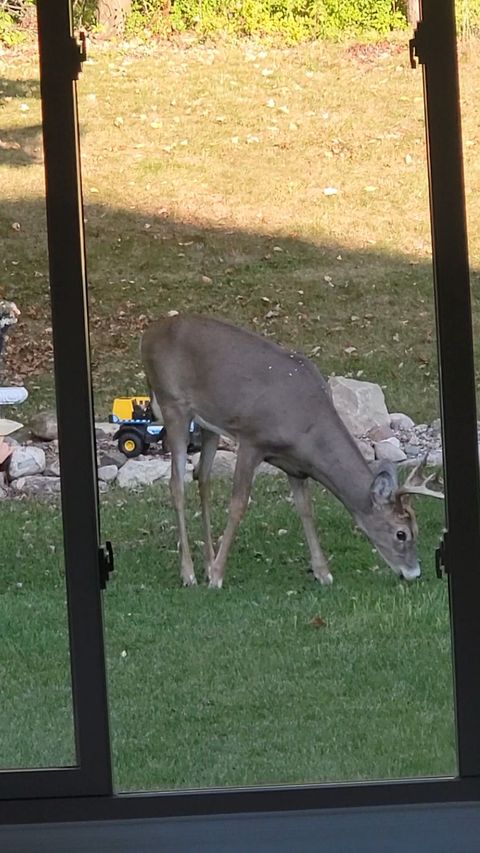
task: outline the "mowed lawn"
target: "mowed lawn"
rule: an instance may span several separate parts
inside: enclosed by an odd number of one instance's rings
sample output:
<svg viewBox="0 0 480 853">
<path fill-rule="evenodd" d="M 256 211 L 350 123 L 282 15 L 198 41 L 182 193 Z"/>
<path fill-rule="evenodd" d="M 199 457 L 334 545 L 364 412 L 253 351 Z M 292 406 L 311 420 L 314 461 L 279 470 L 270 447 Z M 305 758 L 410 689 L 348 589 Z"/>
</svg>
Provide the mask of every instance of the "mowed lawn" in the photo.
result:
<svg viewBox="0 0 480 853">
<path fill-rule="evenodd" d="M 405 35 L 379 45 L 313 45 L 277 49 L 248 41 L 235 44 L 93 45 L 78 86 L 89 278 L 93 376 L 97 420 L 107 417 L 113 396 L 144 391 L 137 338 L 149 320 L 171 310 L 197 310 L 227 317 L 308 353 L 325 374 L 340 373 L 381 383 L 390 411 L 405 411 L 420 422 L 439 415 L 421 73 L 410 70 Z M 116 783 L 123 790 L 446 774 L 455 771 L 447 586 L 434 577 L 433 554 L 443 523 L 441 507 L 419 502 L 423 580 L 410 586 L 397 581 L 361 536 L 354 534 L 346 512 L 317 490 L 316 514 L 333 567 L 335 585 L 326 591 L 312 581 L 300 529 L 281 478 L 260 482 L 229 565 L 224 591 L 179 588 L 174 522 L 166 489 L 130 496 L 116 489 L 102 501 L 102 536 L 114 541 L 118 569 L 106 596 L 107 651 Z M 3 766 L 69 762 L 73 754 L 59 517 L 54 504 L 2 503 L 0 670 L 4 699 L 0 719 Z M 9 380 L 26 382 L 31 397 L 17 414 L 23 420 L 53 399 L 38 78 L 35 49 L 23 48 L 0 56 L 0 187 L 1 293 L 17 301 L 24 314 L 4 357 Z M 480 84 L 480 54 L 474 44 L 460 54 L 467 198 L 474 285 L 480 252 L 479 229 L 478 88 Z M 226 487 L 215 487 L 216 531 L 225 523 Z M 192 536 L 201 563 L 200 521 L 194 518 Z M 188 489 L 191 513 L 199 512 L 193 489 Z M 474 321 L 478 324 L 478 295 L 473 287 Z"/>
<path fill-rule="evenodd" d="M 157 487 L 142 497 L 115 491 L 103 501 L 104 534 L 115 542 L 117 564 L 105 600 L 107 650 L 115 777 L 118 789 L 150 789 L 441 775 L 455 772 L 452 688 L 447 589 L 434 575 L 432 554 L 442 525 L 441 506 L 420 504 L 422 580 L 410 585 L 399 582 L 357 532 L 342 507 L 316 489 L 316 515 L 322 526 L 325 549 L 331 555 L 335 582 L 331 588 L 321 588 L 308 573 L 308 557 L 299 522 L 288 502 L 284 478 L 258 478 L 253 500 L 232 555 L 223 591 L 179 588 L 176 535 L 166 487 Z M 70 763 L 73 755 L 61 553 L 59 515 L 46 505 L 23 503 L 2 507 L 2 637 L 1 668 L 3 700 L 0 718 L 3 765 Z M 199 580 L 202 575 L 198 498 L 193 486 L 187 491 Z M 216 483 L 214 524 L 218 532 L 224 521 L 226 487 Z"/>
</svg>

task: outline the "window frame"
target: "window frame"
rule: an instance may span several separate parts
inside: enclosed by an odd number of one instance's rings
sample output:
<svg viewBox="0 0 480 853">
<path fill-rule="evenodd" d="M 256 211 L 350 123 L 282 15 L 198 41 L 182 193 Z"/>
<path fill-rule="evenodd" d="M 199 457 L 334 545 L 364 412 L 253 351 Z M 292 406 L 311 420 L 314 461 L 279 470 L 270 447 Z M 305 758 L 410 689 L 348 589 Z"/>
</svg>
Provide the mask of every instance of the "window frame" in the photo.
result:
<svg viewBox="0 0 480 853">
<path fill-rule="evenodd" d="M 477 604 L 480 599 L 480 511 L 474 358 L 462 158 L 454 0 L 423 0 L 421 18 L 411 45 L 412 61 L 416 53 L 423 66 L 434 267 L 434 283 L 441 390 L 441 412 L 445 454 L 446 532 L 440 560 L 448 577 L 454 669 L 454 695 L 459 777 L 366 782 L 124 794 L 113 794 L 112 783 L 99 570 L 99 523 L 88 334 L 88 319 L 75 81 L 81 56 L 72 37 L 71 0 L 37 0 L 45 154 L 47 213 L 62 479 L 62 493 L 75 722 L 79 762 L 75 768 L 44 770 L 0 771 L 0 811 L 0 822 L 15 823 L 61 820 L 109 819 L 254 813 L 311 809 L 335 809 L 393 805 L 480 801 L 480 622 Z"/>
</svg>

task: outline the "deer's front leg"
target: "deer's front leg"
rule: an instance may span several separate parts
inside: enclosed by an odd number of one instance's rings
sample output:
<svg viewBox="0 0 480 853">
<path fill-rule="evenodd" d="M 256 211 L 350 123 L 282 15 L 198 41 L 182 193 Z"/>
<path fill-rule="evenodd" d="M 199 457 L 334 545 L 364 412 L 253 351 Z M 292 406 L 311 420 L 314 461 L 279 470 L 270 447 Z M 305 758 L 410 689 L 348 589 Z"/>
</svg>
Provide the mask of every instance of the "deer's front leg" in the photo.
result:
<svg viewBox="0 0 480 853">
<path fill-rule="evenodd" d="M 215 433 L 202 429 L 202 447 L 199 462 L 194 472 L 194 479 L 198 481 L 199 492 L 201 502 L 203 533 L 205 564 L 205 578 L 210 581 L 211 570 L 215 557 L 211 533 L 210 510 L 210 476 L 211 470 L 220 437 Z"/>
<path fill-rule="evenodd" d="M 227 557 L 240 522 L 247 508 L 255 469 L 261 459 L 258 450 L 249 446 L 240 444 L 238 451 L 234 476 L 232 496 L 229 511 L 229 516 L 226 528 L 222 538 L 219 550 L 211 568 L 209 588 L 222 588 Z"/>
<path fill-rule="evenodd" d="M 321 549 L 316 532 L 314 523 L 312 507 L 307 479 L 301 479 L 293 476 L 289 476 L 289 480 L 297 511 L 301 518 L 305 534 L 311 557 L 311 565 L 314 576 L 322 585 L 330 585 L 333 581 L 329 568 L 328 561 Z"/>
</svg>

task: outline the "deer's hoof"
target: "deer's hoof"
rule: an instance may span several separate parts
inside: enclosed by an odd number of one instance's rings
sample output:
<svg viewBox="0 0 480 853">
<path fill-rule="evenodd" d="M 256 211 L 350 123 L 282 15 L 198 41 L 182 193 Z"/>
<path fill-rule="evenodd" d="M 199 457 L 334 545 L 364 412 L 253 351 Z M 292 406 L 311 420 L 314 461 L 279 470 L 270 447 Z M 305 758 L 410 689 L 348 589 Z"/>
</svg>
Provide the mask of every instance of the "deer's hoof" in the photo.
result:
<svg viewBox="0 0 480 853">
<path fill-rule="evenodd" d="M 209 583 L 208 585 L 210 589 L 221 589 L 223 584 L 223 578 L 219 577 L 210 577 L 209 579 Z"/>
<path fill-rule="evenodd" d="M 197 585 L 197 581 L 195 575 L 196 574 L 192 574 L 188 575 L 182 576 L 181 581 L 182 579 L 182 585 L 185 587 L 190 587 L 195 586 Z"/>
<path fill-rule="evenodd" d="M 333 578 L 332 574 L 329 572 L 325 574 L 320 576 L 319 580 L 320 580 L 321 585 L 325 586 L 329 586 L 333 584 Z"/>
</svg>

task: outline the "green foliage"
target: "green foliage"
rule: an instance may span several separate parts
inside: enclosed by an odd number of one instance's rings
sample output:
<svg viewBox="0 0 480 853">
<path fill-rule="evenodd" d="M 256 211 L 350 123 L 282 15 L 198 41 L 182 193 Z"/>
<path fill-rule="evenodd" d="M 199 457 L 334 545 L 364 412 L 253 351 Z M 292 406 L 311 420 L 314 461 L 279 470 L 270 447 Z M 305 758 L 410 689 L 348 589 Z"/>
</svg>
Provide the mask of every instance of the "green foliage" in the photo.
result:
<svg viewBox="0 0 480 853">
<path fill-rule="evenodd" d="M 8 47 L 14 46 L 22 41 L 24 37 L 23 33 L 19 29 L 14 17 L 6 10 L 0 7 L 0 43 Z"/>
<path fill-rule="evenodd" d="M 228 0 L 174 0 L 168 15 L 165 14 L 165 0 L 136 0 L 128 22 L 129 32 L 137 32 L 146 27 L 150 32 L 161 33 L 169 29 L 174 31 L 193 30 L 203 34 L 221 32 L 242 35 L 272 35 L 279 34 L 294 42 L 306 39 L 332 37 L 370 33 L 384 34 L 405 25 L 405 15 L 389 0 Z"/>
<path fill-rule="evenodd" d="M 92 30 L 96 28 L 97 24 L 97 0 L 73 0 L 73 12 L 74 26 L 79 27 L 83 27 Z"/>
</svg>

